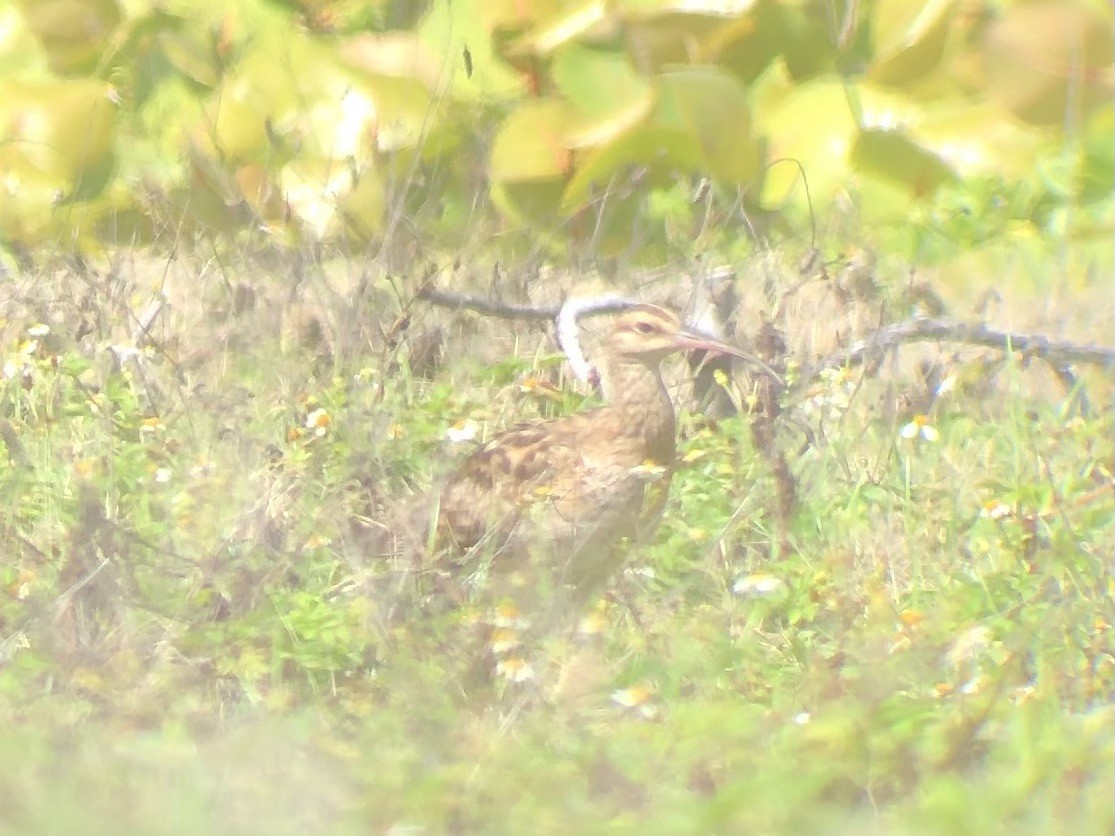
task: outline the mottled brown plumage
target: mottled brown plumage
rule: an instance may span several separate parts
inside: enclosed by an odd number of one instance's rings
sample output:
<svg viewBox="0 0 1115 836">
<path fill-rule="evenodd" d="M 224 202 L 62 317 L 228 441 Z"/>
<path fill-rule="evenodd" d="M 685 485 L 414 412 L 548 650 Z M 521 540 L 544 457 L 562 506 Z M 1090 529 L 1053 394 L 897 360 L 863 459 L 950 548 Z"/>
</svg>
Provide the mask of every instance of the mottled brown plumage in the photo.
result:
<svg viewBox="0 0 1115 836">
<path fill-rule="evenodd" d="M 573 415 L 512 426 L 465 459 L 452 474 L 439 494 L 436 537 L 444 561 L 467 573 L 514 579 L 516 586 L 529 585 L 541 596 L 572 590 L 581 600 L 604 584 L 623 563 L 623 538 L 640 542 L 653 533 L 664 506 L 675 464 L 675 414 L 659 370 L 660 362 L 671 353 L 690 348 L 747 357 L 736 349 L 689 330 L 673 313 L 653 305 L 639 305 L 619 315 L 604 345 L 604 382 L 607 405 Z"/>
</svg>

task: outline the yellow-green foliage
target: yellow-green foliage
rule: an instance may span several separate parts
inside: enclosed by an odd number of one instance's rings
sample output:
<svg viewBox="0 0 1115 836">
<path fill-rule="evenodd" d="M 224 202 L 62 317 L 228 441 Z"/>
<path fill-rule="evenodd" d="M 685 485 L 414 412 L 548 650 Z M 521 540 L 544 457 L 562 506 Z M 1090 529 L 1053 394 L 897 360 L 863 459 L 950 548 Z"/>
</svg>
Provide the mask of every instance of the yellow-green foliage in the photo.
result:
<svg viewBox="0 0 1115 836">
<path fill-rule="evenodd" d="M 376 242 L 410 216 L 433 217 L 444 240 L 457 240 L 482 217 L 556 247 L 587 240 L 602 254 L 631 253 L 631 222 L 646 217 L 645 197 L 670 191 L 690 221 L 709 211 L 802 219 L 808 182 L 815 212 L 851 206 L 873 223 L 892 225 L 906 246 L 917 246 L 909 211 L 963 202 L 970 212 L 984 211 L 991 191 L 996 214 L 1039 233 L 1068 226 L 1083 233 L 1110 226 L 1112 29 L 1110 6 L 1097 0 L 963 3 L 958 0 L 844 2 L 572 2 L 236 0 L 230 3 L 93 0 L 19 0 L 0 9 L 0 242 L 19 250 L 45 245 L 95 250 L 107 242 L 166 240 L 166 231 L 212 230 L 229 237 L 262 230 L 280 242 Z M 638 257 L 659 259 L 670 224 L 661 218 Z"/>
</svg>

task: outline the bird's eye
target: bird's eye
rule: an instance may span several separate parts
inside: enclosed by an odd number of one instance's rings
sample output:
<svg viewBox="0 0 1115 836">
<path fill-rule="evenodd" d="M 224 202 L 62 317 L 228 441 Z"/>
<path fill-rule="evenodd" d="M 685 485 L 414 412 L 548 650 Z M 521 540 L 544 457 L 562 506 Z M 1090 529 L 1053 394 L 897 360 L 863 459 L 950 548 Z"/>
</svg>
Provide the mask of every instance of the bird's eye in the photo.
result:
<svg viewBox="0 0 1115 836">
<path fill-rule="evenodd" d="M 641 321 L 636 323 L 636 330 L 643 334 L 648 334 L 654 332 L 654 326 L 650 323 L 645 321 Z"/>
</svg>

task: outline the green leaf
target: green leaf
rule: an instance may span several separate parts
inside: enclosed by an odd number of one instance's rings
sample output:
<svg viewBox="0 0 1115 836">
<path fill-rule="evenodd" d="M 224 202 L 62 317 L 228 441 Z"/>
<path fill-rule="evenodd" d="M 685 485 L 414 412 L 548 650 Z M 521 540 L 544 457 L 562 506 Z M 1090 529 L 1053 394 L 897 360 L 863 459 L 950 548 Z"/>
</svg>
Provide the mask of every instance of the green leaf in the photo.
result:
<svg viewBox="0 0 1115 836">
<path fill-rule="evenodd" d="M 525 181 L 552 180 L 563 178 L 571 164 L 565 136 L 570 110 L 568 103 L 556 100 L 541 100 L 525 104 L 510 115 L 501 126 L 493 143 L 490 165 L 490 175 L 494 183 L 515 183 Z"/>
<path fill-rule="evenodd" d="M 944 183 L 955 179 L 955 174 L 941 158 L 918 144 L 903 132 L 896 130 L 871 129 L 861 132 L 853 146 L 851 154 L 851 162 L 859 171 L 869 173 L 906 187 L 914 197 L 926 197 Z"/>
<path fill-rule="evenodd" d="M 587 200 L 594 186 L 606 184 L 618 172 L 631 166 L 647 166 L 656 171 L 676 170 L 706 174 L 725 184 L 743 185 L 753 177 L 759 168 L 759 146 L 752 135 L 750 119 L 742 85 L 730 75 L 712 68 L 693 68 L 667 72 L 655 79 L 655 107 L 644 119 L 617 138 L 593 152 L 580 164 L 563 197 L 562 204 L 567 212 Z"/>
<path fill-rule="evenodd" d="M 588 33 L 605 22 L 609 16 L 608 4 L 601 0 L 581 0 L 541 20 L 534 28 L 517 40 L 512 49 L 513 54 L 534 54 L 543 55 L 550 54 L 560 47 L 572 42 Z"/>
<path fill-rule="evenodd" d="M 51 69 L 61 74 L 75 74 L 95 69 L 105 44 L 122 19 L 116 0 L 18 0 L 29 29 L 42 41 Z"/>
<path fill-rule="evenodd" d="M 875 4 L 871 22 L 875 43 L 876 59 L 869 71 L 868 78 L 881 84 L 900 87 L 919 81 L 941 66 L 949 33 L 955 21 L 954 8 L 956 0 L 931 0 L 921 5 L 904 0 L 881 0 Z"/>
<path fill-rule="evenodd" d="M 789 89 L 785 95 L 770 102 L 767 108 L 756 110 L 760 115 L 759 128 L 770 144 L 770 160 L 794 160 L 802 165 L 813 199 L 827 202 L 849 176 L 849 155 L 857 134 L 857 128 L 849 103 L 847 89 L 842 82 L 831 79 L 818 79 Z M 795 194 L 804 200 L 804 193 L 800 185 L 801 174 L 795 165 L 781 163 L 768 169 L 765 175 L 760 200 L 764 207 L 775 209 Z M 764 77 L 764 84 L 774 86 L 781 81 L 775 77 Z"/>
<path fill-rule="evenodd" d="M 666 73 L 659 77 L 659 105 L 654 117 L 655 121 L 667 128 L 686 134 L 694 143 L 705 171 L 716 179 L 733 184 L 745 184 L 757 171 L 759 163 L 758 146 L 751 134 L 751 122 L 744 87 L 732 76 L 718 69 L 694 67 Z"/>
<path fill-rule="evenodd" d="M 648 81 L 636 73 L 625 51 L 613 48 L 599 48 L 577 43 L 565 46 L 555 54 L 551 70 L 553 82 L 562 95 L 587 117 L 606 119 L 617 111 L 629 110 L 632 102 L 646 98 L 651 90 Z"/>
</svg>

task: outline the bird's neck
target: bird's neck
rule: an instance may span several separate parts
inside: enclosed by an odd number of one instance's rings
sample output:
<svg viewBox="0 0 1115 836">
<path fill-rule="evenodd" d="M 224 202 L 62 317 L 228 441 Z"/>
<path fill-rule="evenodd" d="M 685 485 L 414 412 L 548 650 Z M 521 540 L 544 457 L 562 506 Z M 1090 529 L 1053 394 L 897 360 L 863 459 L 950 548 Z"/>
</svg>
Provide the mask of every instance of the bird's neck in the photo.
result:
<svg viewBox="0 0 1115 836">
<path fill-rule="evenodd" d="M 647 458 L 666 466 L 673 466 L 675 454 L 675 416 L 672 402 L 662 380 L 658 366 L 627 360 L 610 358 L 606 365 L 603 383 L 608 404 L 606 409 L 615 415 L 616 425 L 623 428 L 625 434 L 642 438 L 646 449 Z"/>
</svg>

